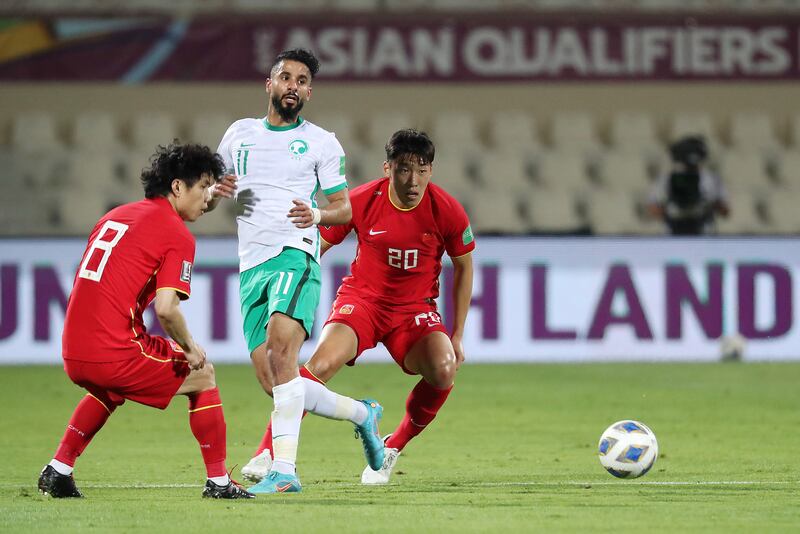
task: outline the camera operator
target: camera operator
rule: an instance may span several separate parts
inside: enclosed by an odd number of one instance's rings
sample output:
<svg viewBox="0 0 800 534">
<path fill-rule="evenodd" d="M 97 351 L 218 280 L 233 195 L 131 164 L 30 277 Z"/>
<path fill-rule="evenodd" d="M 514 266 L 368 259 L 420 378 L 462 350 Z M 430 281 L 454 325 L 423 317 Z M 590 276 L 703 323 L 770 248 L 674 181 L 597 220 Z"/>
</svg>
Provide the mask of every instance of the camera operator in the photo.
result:
<svg viewBox="0 0 800 534">
<path fill-rule="evenodd" d="M 672 235 L 697 235 L 713 233 L 715 215 L 728 216 L 727 195 L 720 178 L 704 166 L 709 153 L 703 136 L 687 136 L 673 143 L 670 147 L 670 152 L 672 163 L 670 172 L 659 177 L 651 192 L 648 207 L 649 212 L 653 217 L 663 219 Z"/>
</svg>

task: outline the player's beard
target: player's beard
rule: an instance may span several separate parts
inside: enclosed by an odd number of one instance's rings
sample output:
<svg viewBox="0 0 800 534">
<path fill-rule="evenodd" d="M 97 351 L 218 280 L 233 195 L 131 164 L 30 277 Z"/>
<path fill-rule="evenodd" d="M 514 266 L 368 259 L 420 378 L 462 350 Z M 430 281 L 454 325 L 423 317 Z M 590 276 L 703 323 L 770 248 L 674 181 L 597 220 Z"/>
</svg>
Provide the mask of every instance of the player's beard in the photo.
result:
<svg viewBox="0 0 800 534">
<path fill-rule="evenodd" d="M 298 95 L 298 101 L 296 105 L 291 108 L 283 105 L 282 97 L 275 94 L 272 98 L 272 104 L 274 108 L 285 122 L 290 123 L 296 122 L 298 116 L 303 106 L 303 102 Z"/>
</svg>

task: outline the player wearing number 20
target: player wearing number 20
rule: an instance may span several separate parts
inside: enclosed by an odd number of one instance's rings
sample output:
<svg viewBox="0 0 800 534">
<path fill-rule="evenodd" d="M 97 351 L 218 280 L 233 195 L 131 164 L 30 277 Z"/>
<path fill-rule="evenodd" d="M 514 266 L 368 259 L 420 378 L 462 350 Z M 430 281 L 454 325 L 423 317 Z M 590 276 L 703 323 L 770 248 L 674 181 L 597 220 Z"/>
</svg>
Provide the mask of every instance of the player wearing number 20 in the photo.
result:
<svg viewBox="0 0 800 534">
<path fill-rule="evenodd" d="M 53 459 L 42 471 L 38 484 L 40 492 L 56 497 L 83 497 L 74 482 L 72 472 L 76 460 L 115 410 L 127 400 L 164 410 L 176 393 L 189 396 L 189 426 L 200 446 L 208 477 L 202 496 L 216 498 L 254 498 L 230 479 L 226 469 L 226 427 L 213 367 L 206 359 L 205 351 L 193 340 L 179 307 L 179 301 L 189 298 L 196 242 L 184 223 L 199 219 L 211 197 L 209 187 L 223 176 L 223 160 L 204 146 L 172 144 L 157 151 L 141 178 L 146 199 L 115 208 L 101 218 L 92 231 L 78 269 L 67 307 L 62 348 L 65 370 L 72 381 L 89 392 L 75 409 Z M 145 330 L 143 311 L 154 298 L 157 318 L 172 339 L 149 335 Z"/>
<path fill-rule="evenodd" d="M 362 475 L 362 484 L 386 484 L 399 455 L 409 441 L 431 423 L 452 389 L 457 369 L 464 360 L 462 337 L 472 291 L 472 253 L 475 244 L 467 215 L 460 203 L 432 181 L 435 146 L 425 133 L 410 129 L 395 132 L 386 145 L 385 177 L 355 188 L 351 193 L 352 221 L 348 224 L 320 228 L 323 251 L 340 242 L 354 229 L 358 239 L 358 251 L 351 267 L 351 275 L 343 279 L 317 348 L 305 367 L 315 379 L 326 382 L 345 364 L 351 365 L 362 352 L 382 343 L 405 373 L 423 376 L 407 398 L 405 416 L 395 431 L 385 439 L 384 462 L 378 470 L 367 466 Z M 450 337 L 441 321 L 435 301 L 439 294 L 439 277 L 445 251 L 452 260 L 454 268 L 453 307 L 454 327 Z M 261 448 L 269 448 L 269 429 Z"/>
</svg>

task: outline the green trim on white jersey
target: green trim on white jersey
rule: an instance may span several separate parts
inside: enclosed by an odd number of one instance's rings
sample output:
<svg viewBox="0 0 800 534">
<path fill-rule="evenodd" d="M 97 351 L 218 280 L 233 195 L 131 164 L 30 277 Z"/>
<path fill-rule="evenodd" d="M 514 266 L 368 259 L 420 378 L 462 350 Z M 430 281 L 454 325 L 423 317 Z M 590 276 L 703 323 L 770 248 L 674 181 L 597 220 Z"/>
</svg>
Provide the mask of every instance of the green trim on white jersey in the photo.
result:
<svg viewBox="0 0 800 534">
<path fill-rule="evenodd" d="M 344 183 L 338 185 L 330 188 L 328 189 L 323 189 L 323 193 L 326 195 L 330 195 L 348 187 L 348 185 L 345 181 Z"/>
<path fill-rule="evenodd" d="M 288 131 L 296 128 L 300 126 L 304 121 L 303 117 L 298 117 L 297 121 L 292 124 L 284 126 L 274 126 L 269 123 L 266 117 L 262 120 L 264 125 L 268 130 L 275 131 Z"/>
<path fill-rule="evenodd" d="M 348 187 L 343 171 L 344 152 L 335 135 L 301 118 L 295 124 L 283 127 L 271 127 L 264 117 L 238 120 L 229 127 L 217 150 L 225 162 L 226 168 L 233 168 L 238 178 L 236 200 L 239 205 L 237 220 L 239 244 L 240 271 L 244 271 L 275 257 L 286 247 L 302 250 L 319 262 L 319 233 L 317 227 L 297 228 L 287 217 L 295 199 L 302 199 L 312 207 L 316 207 L 316 193 L 321 190 L 327 196 Z"/>
</svg>

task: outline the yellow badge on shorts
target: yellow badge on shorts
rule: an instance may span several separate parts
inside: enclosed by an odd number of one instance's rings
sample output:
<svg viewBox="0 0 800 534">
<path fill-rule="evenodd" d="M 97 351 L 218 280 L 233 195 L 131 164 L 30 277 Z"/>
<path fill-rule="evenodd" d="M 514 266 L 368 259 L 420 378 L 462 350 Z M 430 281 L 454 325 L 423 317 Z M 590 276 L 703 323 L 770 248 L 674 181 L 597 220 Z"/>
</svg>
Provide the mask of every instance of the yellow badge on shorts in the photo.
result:
<svg viewBox="0 0 800 534">
<path fill-rule="evenodd" d="M 354 305 L 350 304 L 345 304 L 340 307 L 339 312 L 339 313 L 344 315 L 351 314 L 354 310 Z"/>
</svg>

